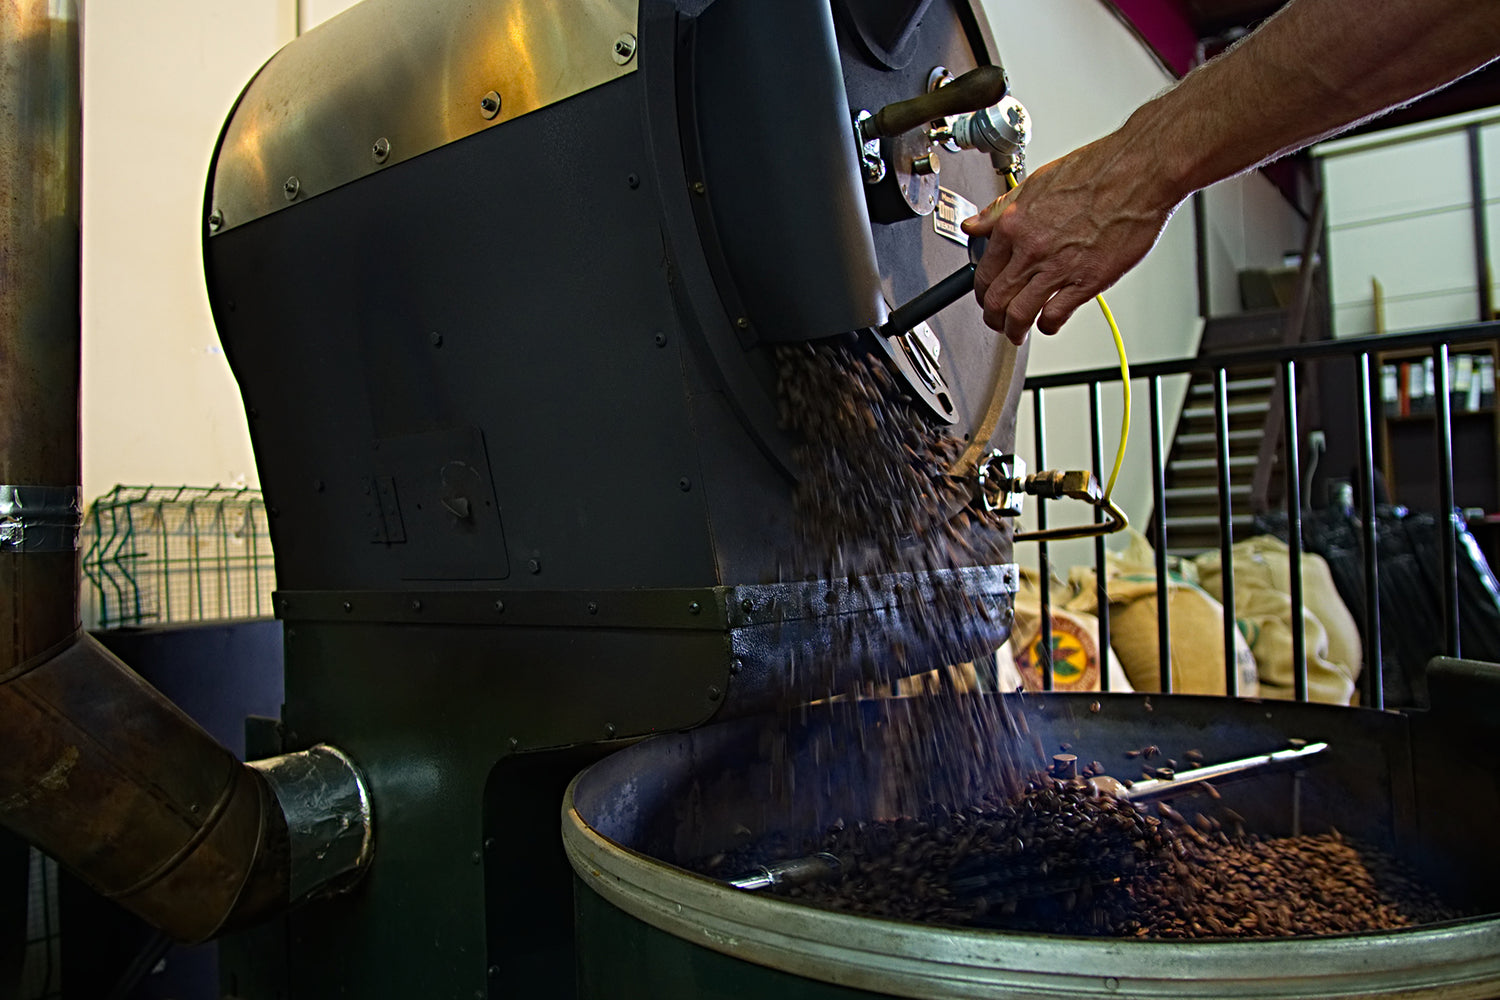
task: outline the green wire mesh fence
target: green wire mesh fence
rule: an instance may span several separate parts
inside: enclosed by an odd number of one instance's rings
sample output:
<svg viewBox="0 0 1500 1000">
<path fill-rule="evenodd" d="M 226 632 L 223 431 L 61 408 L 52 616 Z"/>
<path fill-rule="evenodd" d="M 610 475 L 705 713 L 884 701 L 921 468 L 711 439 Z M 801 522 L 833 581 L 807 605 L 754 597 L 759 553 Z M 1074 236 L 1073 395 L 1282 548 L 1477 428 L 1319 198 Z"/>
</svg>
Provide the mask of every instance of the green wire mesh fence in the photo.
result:
<svg viewBox="0 0 1500 1000">
<path fill-rule="evenodd" d="M 272 613 L 271 594 L 275 586 L 274 567 L 262 493 L 244 487 L 118 486 L 94 502 L 86 516 L 82 538 L 83 616 L 86 627 L 101 628 L 268 616 Z"/>
</svg>

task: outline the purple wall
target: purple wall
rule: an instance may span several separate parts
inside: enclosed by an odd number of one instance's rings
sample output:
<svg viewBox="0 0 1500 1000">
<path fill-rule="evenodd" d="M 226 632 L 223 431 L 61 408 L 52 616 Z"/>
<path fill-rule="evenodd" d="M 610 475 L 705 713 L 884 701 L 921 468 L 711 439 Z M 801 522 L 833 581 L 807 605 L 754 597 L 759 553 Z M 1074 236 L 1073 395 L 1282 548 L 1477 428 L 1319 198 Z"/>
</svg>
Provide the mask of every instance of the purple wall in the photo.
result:
<svg viewBox="0 0 1500 1000">
<path fill-rule="evenodd" d="M 1189 19 L 1185 0 L 1105 0 L 1126 19 L 1169 68 L 1179 76 L 1183 75 L 1192 67 L 1198 39 Z"/>
</svg>

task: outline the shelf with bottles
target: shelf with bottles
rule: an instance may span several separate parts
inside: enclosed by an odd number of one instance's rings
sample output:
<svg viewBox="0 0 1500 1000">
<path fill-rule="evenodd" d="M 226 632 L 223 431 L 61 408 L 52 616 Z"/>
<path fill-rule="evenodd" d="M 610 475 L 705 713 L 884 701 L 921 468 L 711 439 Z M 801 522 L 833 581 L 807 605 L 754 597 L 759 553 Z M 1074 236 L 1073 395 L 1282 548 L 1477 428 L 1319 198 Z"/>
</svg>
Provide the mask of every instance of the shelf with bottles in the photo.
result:
<svg viewBox="0 0 1500 1000">
<path fill-rule="evenodd" d="M 1383 415 L 1390 420 L 1432 417 L 1436 410 L 1434 392 L 1436 379 L 1435 360 L 1431 353 L 1424 351 L 1384 352 L 1380 355 L 1380 386 Z M 1449 409 L 1455 419 L 1467 414 L 1495 414 L 1496 358 L 1495 344 L 1487 343 L 1452 349 L 1448 361 Z"/>
<path fill-rule="evenodd" d="M 1392 500 L 1416 510 L 1437 511 L 1442 503 L 1438 480 L 1439 429 L 1433 391 L 1436 381 L 1435 360 L 1430 349 L 1381 352 L 1377 358 L 1381 380 L 1382 413 L 1376 420 L 1379 464 Z M 1448 362 L 1450 429 L 1454 504 L 1486 514 L 1500 510 L 1500 410 L 1495 399 L 1496 341 L 1487 341 L 1450 348 Z M 1473 526 L 1491 558 L 1500 552 L 1495 546 L 1500 537 L 1483 516 Z"/>
</svg>

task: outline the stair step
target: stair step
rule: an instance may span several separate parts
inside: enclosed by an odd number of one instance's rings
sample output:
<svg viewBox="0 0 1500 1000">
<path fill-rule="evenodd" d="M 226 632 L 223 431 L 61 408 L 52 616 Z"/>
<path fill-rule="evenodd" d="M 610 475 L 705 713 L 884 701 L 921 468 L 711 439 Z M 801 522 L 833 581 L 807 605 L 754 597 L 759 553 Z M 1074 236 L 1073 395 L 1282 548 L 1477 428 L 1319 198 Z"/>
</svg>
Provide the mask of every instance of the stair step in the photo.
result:
<svg viewBox="0 0 1500 1000">
<path fill-rule="evenodd" d="M 1218 490 L 1216 485 L 1204 486 L 1170 487 L 1165 490 L 1166 501 L 1196 499 L 1218 500 Z M 1253 488 L 1249 485 L 1231 485 L 1230 492 L 1231 501 L 1238 497 L 1249 497 Z"/>
<path fill-rule="evenodd" d="M 1270 392 L 1276 384 L 1273 376 L 1233 379 L 1226 380 L 1226 392 L 1231 393 L 1258 391 Z M 1192 384 L 1191 394 L 1195 396 L 1212 396 L 1214 392 L 1214 385 L 1212 381 Z"/>
<path fill-rule="evenodd" d="M 1220 519 L 1216 516 L 1198 516 L 1176 517 L 1168 515 L 1165 520 L 1169 539 L 1174 528 L 1182 529 L 1203 528 L 1217 529 Z M 1247 514 L 1236 514 L 1231 517 L 1231 528 L 1253 525 L 1255 515 Z"/>
<path fill-rule="evenodd" d="M 1195 458 L 1173 459 L 1168 462 L 1167 471 L 1216 470 L 1218 466 L 1217 457 L 1211 458 Z M 1230 470 L 1253 467 L 1257 463 L 1258 456 L 1239 456 L 1231 455 L 1228 463 Z"/>
<path fill-rule="evenodd" d="M 1189 433 L 1177 435 L 1175 440 L 1178 445 L 1189 447 L 1208 445 L 1214 445 L 1217 440 L 1217 434 L 1211 433 Z M 1254 429 L 1230 430 L 1226 437 L 1232 449 L 1235 443 L 1242 442 L 1259 441 L 1264 433 L 1260 430 Z"/>
<path fill-rule="evenodd" d="M 1226 416 L 1231 417 L 1235 416 L 1267 413 L 1269 409 L 1268 401 L 1259 403 L 1247 403 L 1231 404 L 1225 408 Z M 1211 406 L 1201 407 L 1193 406 L 1184 408 L 1181 415 L 1181 420 L 1207 419 L 1212 420 L 1215 416 L 1215 409 Z"/>
</svg>

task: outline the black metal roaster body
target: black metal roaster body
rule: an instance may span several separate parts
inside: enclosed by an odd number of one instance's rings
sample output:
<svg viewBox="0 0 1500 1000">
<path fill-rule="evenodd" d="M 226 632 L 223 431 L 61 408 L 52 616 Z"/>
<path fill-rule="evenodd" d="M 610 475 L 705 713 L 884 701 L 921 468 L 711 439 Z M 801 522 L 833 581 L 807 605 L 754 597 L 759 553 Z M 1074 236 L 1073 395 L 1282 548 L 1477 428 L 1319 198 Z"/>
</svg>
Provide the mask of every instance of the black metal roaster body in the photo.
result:
<svg viewBox="0 0 1500 1000">
<path fill-rule="evenodd" d="M 912 671 L 986 652 L 1007 637 L 1016 573 L 1008 558 L 924 574 L 806 580 L 793 547 L 794 439 L 778 425 L 773 345 L 836 338 L 888 358 L 920 404 L 974 454 L 1010 448 L 1025 355 L 986 331 L 972 302 L 938 313 L 921 343 L 878 340 L 887 313 L 966 263 L 965 247 L 937 226 L 911 164 L 870 185 L 854 117 L 927 92 L 939 67 L 953 74 L 1000 61 L 978 5 L 950 0 L 891 15 L 888 4 L 645 0 L 454 5 L 368 0 L 283 48 L 251 81 L 227 121 L 210 172 L 204 210 L 204 260 L 212 312 L 245 404 L 277 554 L 277 613 L 286 627 L 286 703 L 278 750 L 334 743 L 365 770 L 376 816 L 375 860 L 359 889 L 224 945 L 237 996 L 543 996 L 569 993 L 572 913 L 555 812 L 568 777 L 622 740 L 760 711 L 784 699 L 815 696 L 865 675 L 861 656 L 825 663 L 832 639 L 877 658 L 899 637 Z M 941 188 L 983 205 L 1003 186 L 987 155 L 943 154 Z M 915 625 L 934 586 L 988 609 L 942 640 Z M 906 183 L 908 210 L 891 207 L 896 183 Z"/>
</svg>

